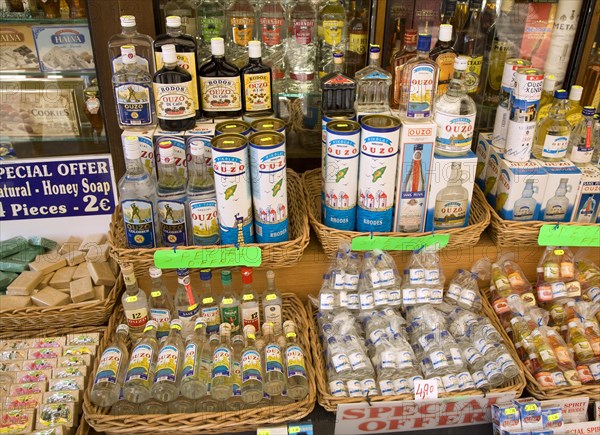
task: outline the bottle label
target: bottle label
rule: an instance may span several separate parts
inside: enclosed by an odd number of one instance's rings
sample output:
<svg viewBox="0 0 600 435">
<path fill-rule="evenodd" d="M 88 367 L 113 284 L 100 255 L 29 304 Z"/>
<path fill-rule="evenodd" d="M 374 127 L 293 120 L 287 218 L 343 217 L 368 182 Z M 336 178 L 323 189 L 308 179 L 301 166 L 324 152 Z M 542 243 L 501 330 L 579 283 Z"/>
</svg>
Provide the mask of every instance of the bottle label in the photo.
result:
<svg viewBox="0 0 600 435">
<path fill-rule="evenodd" d="M 438 56 L 435 61 L 439 67 L 438 77 L 438 81 L 437 94 L 439 95 L 446 94 L 448 86 L 453 76 L 454 70 L 454 62 L 456 58 L 456 54 L 450 51 L 449 52 L 443 53 Z"/>
<path fill-rule="evenodd" d="M 126 238 L 128 247 L 133 249 L 142 248 L 154 248 L 156 245 L 155 240 L 154 217 L 154 210 L 152 202 L 141 200 L 124 200 L 121 204 L 123 214 Z"/>
<path fill-rule="evenodd" d="M 376 383 L 374 379 L 372 378 L 368 378 L 361 381 L 361 389 L 364 397 L 370 397 L 377 396 L 379 393 L 377 389 Z"/>
<path fill-rule="evenodd" d="M 260 22 L 262 30 L 262 43 L 266 46 L 270 47 L 276 45 L 281 44 L 281 30 L 284 24 L 284 20 L 281 18 L 273 18 L 261 17 Z"/>
<path fill-rule="evenodd" d="M 342 39 L 343 31 L 345 24 L 343 20 L 323 20 L 323 38 L 326 44 L 333 46 L 341 43 Z"/>
<path fill-rule="evenodd" d="M 391 380 L 379 380 L 379 387 L 382 396 L 387 396 L 394 395 L 395 392 L 393 384 Z"/>
<path fill-rule="evenodd" d="M 339 373 L 343 371 L 346 371 L 351 370 L 350 362 L 349 361 L 347 355 L 343 353 L 338 353 L 340 354 L 333 355 L 332 358 L 333 365 L 336 372 Z"/>
<path fill-rule="evenodd" d="M 262 367 L 260 355 L 256 350 L 248 350 L 243 353 L 242 358 L 242 384 L 254 380 L 262 382 Z"/>
<path fill-rule="evenodd" d="M 287 377 L 290 378 L 296 376 L 307 378 L 305 359 L 304 353 L 300 347 L 295 345 L 291 345 L 286 350 L 286 357 Z"/>
<path fill-rule="evenodd" d="M 194 376 L 195 372 L 195 361 L 197 350 L 196 344 L 191 343 L 185 346 L 184 359 L 182 371 L 182 379 L 189 377 Z"/>
<path fill-rule="evenodd" d="M 357 380 L 348 380 L 347 382 L 347 386 L 348 392 L 350 397 L 361 397 L 363 396 L 361 383 Z"/>
<path fill-rule="evenodd" d="M 587 133 L 588 137 L 587 141 L 583 141 L 583 143 L 575 144 L 568 159 L 575 163 L 586 163 L 591 161 L 594 150 L 591 137 L 591 129 L 588 127 Z"/>
<path fill-rule="evenodd" d="M 358 286 L 359 275 L 357 274 L 346 273 L 345 275 L 344 273 L 344 288 L 347 290 L 357 290 Z"/>
<path fill-rule="evenodd" d="M 396 367 L 399 369 L 404 369 L 411 368 L 414 364 L 412 356 L 410 352 L 406 351 L 401 351 L 397 353 L 396 358 Z"/>
<path fill-rule="evenodd" d="M 325 311 L 329 310 L 333 310 L 334 306 L 334 297 L 333 293 L 329 293 L 325 292 L 320 294 L 320 310 L 325 310 Z"/>
<path fill-rule="evenodd" d="M 394 389 L 394 393 L 398 395 L 405 394 L 409 393 L 411 389 L 408 381 L 409 380 L 400 378 L 398 379 L 394 379 L 393 382 Z"/>
<path fill-rule="evenodd" d="M 166 120 L 179 120 L 193 118 L 195 117 L 196 106 L 193 96 L 193 80 L 186 82 L 169 84 L 153 83 L 154 94 L 156 101 L 156 110 L 158 118 Z"/>
<path fill-rule="evenodd" d="M 412 71 L 410 75 L 409 90 L 409 99 L 407 109 L 407 117 L 412 118 L 428 118 L 431 114 L 434 91 L 434 66 L 426 64 L 424 65 L 417 65 Z"/>
<path fill-rule="evenodd" d="M 329 389 L 331 394 L 335 397 L 346 397 L 348 396 L 348 392 L 345 383 L 340 380 L 337 380 L 329 382 Z"/>
<path fill-rule="evenodd" d="M 356 53 L 362 56 L 367 52 L 368 33 L 352 33 L 352 31 L 349 35 L 349 39 L 348 50 L 352 52 Z"/>
<path fill-rule="evenodd" d="M 475 57 L 469 57 L 465 79 L 465 86 L 468 94 L 475 93 L 478 91 L 480 84 L 481 71 L 483 62 L 483 56 L 477 56 Z"/>
<path fill-rule="evenodd" d="M 466 222 L 466 213 L 468 205 L 468 201 L 466 198 L 463 200 L 452 200 L 450 201 L 436 200 L 436 204 L 434 214 L 434 226 L 437 228 L 451 228 L 464 226 Z"/>
<path fill-rule="evenodd" d="M 254 17 L 232 17 L 230 20 L 230 24 L 232 28 L 233 34 L 233 42 L 239 46 L 246 47 L 248 43 L 252 38 L 254 23 Z"/>
<path fill-rule="evenodd" d="M 381 354 L 381 367 L 385 369 L 386 368 L 395 368 L 396 366 L 396 359 L 395 352 L 393 351 L 383 351 Z"/>
<path fill-rule="evenodd" d="M 268 344 L 265 348 L 266 365 L 265 363 L 266 373 L 273 372 L 279 372 L 283 374 L 283 361 L 280 347 L 275 344 Z"/>
<path fill-rule="evenodd" d="M 360 299 L 358 293 L 352 293 L 348 295 L 348 303 L 347 308 L 351 310 L 359 310 L 360 308 Z"/>
<path fill-rule="evenodd" d="M 132 380 L 137 380 L 148 381 L 149 379 L 150 367 L 152 362 L 153 352 L 152 347 L 146 344 L 141 344 L 136 346 L 132 353 L 124 382 L 128 382 Z"/>
<path fill-rule="evenodd" d="M 373 309 L 374 307 L 374 300 L 373 293 L 371 292 L 367 292 L 359 294 L 360 306 L 361 310 L 366 310 Z"/>
<path fill-rule="evenodd" d="M 241 92 L 241 85 L 240 76 L 235 77 L 200 77 L 200 84 L 202 103 L 202 109 L 206 111 L 237 111 L 242 109 Z"/>
<path fill-rule="evenodd" d="M 227 307 L 221 307 L 221 313 L 222 321 L 228 323 L 232 326 L 232 331 L 237 331 L 239 327 L 240 323 L 239 314 L 239 306 L 235 306 Z"/>
<path fill-rule="evenodd" d="M 376 307 L 377 306 L 386 305 L 387 303 L 387 289 L 374 289 L 373 292 L 374 303 Z"/>
<path fill-rule="evenodd" d="M 402 301 L 405 306 L 414 305 L 416 302 L 416 290 L 417 289 L 408 287 L 403 289 L 402 290 Z"/>
<path fill-rule="evenodd" d="M 544 141 L 542 153 L 542 157 L 547 158 L 565 158 L 569 140 L 569 135 L 554 135 L 547 133 Z"/>
<path fill-rule="evenodd" d="M 242 305 L 242 316 L 243 328 L 247 325 L 252 325 L 256 331 L 260 331 L 259 307 L 258 303 L 246 303 Z"/>
<path fill-rule="evenodd" d="M 191 219 L 191 223 L 193 230 L 193 241 L 194 245 L 213 245 L 218 243 L 219 235 L 219 229 L 216 198 L 209 198 L 211 199 L 196 200 L 190 201 L 189 204 Z"/>
<path fill-rule="evenodd" d="M 178 309 L 178 315 L 183 324 L 183 331 L 193 331 L 194 324 L 199 312 L 199 308 L 197 304 L 191 306 L 186 310 Z"/>
<path fill-rule="evenodd" d="M 496 363 L 494 361 L 490 361 L 485 364 L 483 368 L 483 371 L 486 377 L 489 379 L 493 376 L 498 376 L 496 375 L 501 374 Z"/>
<path fill-rule="evenodd" d="M 116 384 L 122 358 L 122 353 L 120 349 L 116 347 L 109 347 L 103 353 L 95 376 L 94 385 L 105 382 L 112 384 Z"/>
<path fill-rule="evenodd" d="M 436 147 L 457 152 L 461 150 L 468 151 L 471 147 L 473 136 L 476 115 L 457 115 L 444 112 L 440 110 L 436 110 L 435 115 L 435 121 L 437 125 L 436 143 Z"/>
<path fill-rule="evenodd" d="M 303 45 L 309 45 L 312 41 L 312 35 L 314 24 L 314 20 L 292 20 L 292 33 L 295 40 L 296 44 Z"/>
<path fill-rule="evenodd" d="M 200 29 L 203 41 L 207 44 L 210 44 L 212 38 L 221 37 L 223 32 L 223 20 L 218 17 L 202 17 L 200 23 Z"/>
<path fill-rule="evenodd" d="M 100 111 L 101 105 L 100 100 L 96 97 L 91 97 L 86 99 L 85 104 L 85 108 L 90 114 L 91 115 L 96 115 Z"/>
<path fill-rule="evenodd" d="M 426 283 L 425 282 L 425 273 L 424 269 L 416 268 L 410 268 L 409 271 L 409 281 L 411 285 L 422 284 Z"/>
<path fill-rule="evenodd" d="M 163 245 L 168 246 L 186 245 L 186 235 L 185 206 L 183 202 L 168 200 L 159 200 L 158 205 L 159 217 L 161 225 L 161 230 Z"/>
<path fill-rule="evenodd" d="M 448 365 L 444 352 L 440 351 L 435 351 L 430 354 L 430 359 L 435 370 L 443 368 L 446 368 Z"/>
<path fill-rule="evenodd" d="M 126 309 L 125 314 L 127 319 L 127 323 L 130 328 L 139 328 L 145 326 L 148 320 L 148 313 L 147 308 L 143 307 L 142 308 L 132 309 Z"/>
<path fill-rule="evenodd" d="M 175 382 L 177 375 L 177 369 L 179 353 L 177 348 L 171 345 L 167 345 L 162 348 L 159 353 L 156 365 L 155 382 L 163 382 L 161 381 Z"/>
<path fill-rule="evenodd" d="M 224 347 L 217 347 L 213 353 L 213 357 L 212 378 L 214 379 L 220 377 L 231 377 L 231 352 L 228 348 Z"/>
<path fill-rule="evenodd" d="M 221 322 L 219 310 L 218 306 L 213 306 L 209 307 L 202 307 L 202 317 L 206 322 L 207 325 L 206 329 L 208 334 L 218 333 L 219 330 L 219 326 Z"/>
<path fill-rule="evenodd" d="M 143 126 L 153 124 L 152 113 L 151 87 L 147 85 L 142 85 L 138 83 L 132 83 L 128 82 L 115 86 L 115 98 L 117 106 L 117 114 L 121 125 L 128 126 Z"/>
<path fill-rule="evenodd" d="M 176 53 L 178 66 L 190 74 L 192 78 L 191 85 L 191 96 L 194 102 L 194 109 L 198 111 L 200 107 L 198 97 L 198 90 L 196 66 L 196 54 L 193 52 L 189 52 L 181 53 Z M 164 66 L 162 51 L 155 51 L 156 69 L 157 71 Z"/>
<path fill-rule="evenodd" d="M 234 361 L 232 368 L 232 390 L 233 396 L 241 396 L 241 379 L 242 375 L 241 364 L 242 363 Z"/>
<path fill-rule="evenodd" d="M 264 321 L 268 323 L 273 323 L 274 329 L 275 334 L 278 334 L 282 327 L 282 310 L 281 305 L 277 304 L 271 304 L 264 306 L 263 312 L 264 310 L 264 317 L 265 317 Z"/>
<path fill-rule="evenodd" d="M 150 310 L 150 319 L 156 321 L 158 326 L 157 331 L 157 339 L 161 340 L 160 339 L 167 336 L 169 334 L 171 317 L 169 310 L 163 309 L 158 309 L 154 308 Z"/>
<path fill-rule="evenodd" d="M 533 208 L 527 205 L 521 205 L 519 206 L 515 206 L 514 213 L 513 211 L 513 216 L 515 220 L 529 220 L 533 219 L 534 212 Z"/>
<path fill-rule="evenodd" d="M 365 358 L 362 352 L 351 352 L 348 356 L 352 369 L 356 371 L 356 370 L 360 370 L 366 368 L 366 363 Z"/>
<path fill-rule="evenodd" d="M 246 109 L 247 112 L 263 111 L 272 109 L 271 90 L 271 75 L 268 71 L 263 73 L 249 74 L 244 74 L 244 94 Z"/>
</svg>

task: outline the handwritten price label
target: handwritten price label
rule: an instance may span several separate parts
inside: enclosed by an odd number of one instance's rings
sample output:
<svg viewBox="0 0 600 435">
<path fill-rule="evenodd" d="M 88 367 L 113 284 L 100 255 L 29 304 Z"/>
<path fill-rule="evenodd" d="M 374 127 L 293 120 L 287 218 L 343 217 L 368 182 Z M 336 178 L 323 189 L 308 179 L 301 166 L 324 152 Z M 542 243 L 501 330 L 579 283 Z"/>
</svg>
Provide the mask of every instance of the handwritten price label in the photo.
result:
<svg viewBox="0 0 600 435">
<path fill-rule="evenodd" d="M 560 245 L 567 246 L 590 247 L 596 247 L 600 246 L 600 226 L 596 225 L 553 225 L 543 225 L 540 229 L 538 240 L 539 246 L 553 246 Z"/>
<path fill-rule="evenodd" d="M 414 397 L 415 401 L 421 401 L 438 398 L 438 384 L 436 380 L 416 380 L 414 384 Z"/>
<path fill-rule="evenodd" d="M 432 235 L 413 237 L 361 236 L 353 238 L 351 244 L 353 250 L 371 250 L 375 249 L 388 250 L 415 250 L 435 244 L 439 244 L 439 248 L 443 248 L 449 243 L 450 235 L 446 234 L 432 234 Z"/>
</svg>

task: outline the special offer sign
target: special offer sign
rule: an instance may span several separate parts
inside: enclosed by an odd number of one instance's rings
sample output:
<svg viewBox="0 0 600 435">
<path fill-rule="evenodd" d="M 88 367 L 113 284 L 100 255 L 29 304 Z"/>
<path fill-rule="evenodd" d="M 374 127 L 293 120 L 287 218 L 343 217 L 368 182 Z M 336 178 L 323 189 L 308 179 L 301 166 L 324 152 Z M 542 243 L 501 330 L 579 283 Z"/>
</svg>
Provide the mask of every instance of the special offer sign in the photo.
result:
<svg viewBox="0 0 600 435">
<path fill-rule="evenodd" d="M 481 396 L 473 396 L 419 401 L 399 401 L 347 404 L 338 405 L 335 431 L 336 435 L 366 434 L 398 432 L 405 432 L 423 429 L 465 426 L 479 424 L 491 423 L 491 406 L 496 403 L 508 403 L 515 397 L 515 393 L 503 393 L 501 394 L 490 394 L 485 397 Z"/>
</svg>

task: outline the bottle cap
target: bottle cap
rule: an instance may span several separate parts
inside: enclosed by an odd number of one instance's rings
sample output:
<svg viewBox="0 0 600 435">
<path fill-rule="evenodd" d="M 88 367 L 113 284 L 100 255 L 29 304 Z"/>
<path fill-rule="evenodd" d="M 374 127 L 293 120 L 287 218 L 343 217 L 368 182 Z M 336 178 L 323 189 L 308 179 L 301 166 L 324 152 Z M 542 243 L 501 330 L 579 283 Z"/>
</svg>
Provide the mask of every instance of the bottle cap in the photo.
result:
<svg viewBox="0 0 600 435">
<path fill-rule="evenodd" d="M 179 277 L 183 277 L 189 275 L 189 270 L 186 268 L 179 268 L 181 269 L 177 269 L 177 276 Z"/>
<path fill-rule="evenodd" d="M 126 158 L 131 159 L 136 159 L 141 157 L 141 153 L 139 144 L 138 137 L 134 136 L 126 136 L 123 141 L 124 153 Z"/>
<path fill-rule="evenodd" d="M 222 335 L 226 334 L 230 334 L 232 328 L 230 323 L 221 323 L 220 326 L 220 334 Z"/>
<path fill-rule="evenodd" d="M 453 27 L 451 24 L 441 24 L 439 28 L 439 34 L 438 39 L 441 41 L 447 42 L 451 41 L 452 37 L 452 33 Z"/>
<path fill-rule="evenodd" d="M 246 267 L 241 267 L 242 283 L 245 284 L 251 284 L 253 280 L 252 272 L 252 268 Z"/>
<path fill-rule="evenodd" d="M 554 94 L 554 98 L 561 100 L 566 100 L 568 96 L 566 90 L 562 89 L 558 89 L 560 90 L 556 90 Z"/>
<path fill-rule="evenodd" d="M 144 332 L 151 328 L 157 329 L 158 325 L 158 323 L 154 320 L 148 320 L 145 326 L 144 331 Z"/>
<path fill-rule="evenodd" d="M 552 92 L 555 90 L 556 82 L 556 77 L 553 75 L 546 75 L 544 79 L 543 86 L 543 90 L 547 92 Z"/>
<path fill-rule="evenodd" d="M 466 71 L 466 70 L 468 66 L 468 57 L 464 56 L 459 56 L 455 58 L 454 65 L 454 69 L 457 70 Z"/>
<path fill-rule="evenodd" d="M 583 91 L 583 87 L 578 85 L 573 85 L 570 90 L 569 96 L 569 100 L 580 101 L 582 96 Z"/>
<path fill-rule="evenodd" d="M 135 46 L 131 45 L 125 45 L 121 46 L 121 53 L 122 59 L 124 64 L 135 64 L 136 62 L 136 53 Z"/>
<path fill-rule="evenodd" d="M 124 15 L 120 17 L 120 22 L 122 27 L 135 27 L 136 25 L 136 20 L 135 16 L 131 15 Z"/>
<path fill-rule="evenodd" d="M 379 59 L 380 57 L 380 50 L 381 52 L 379 45 L 371 45 L 369 52 L 369 57 L 372 59 Z"/>
<path fill-rule="evenodd" d="M 342 64 L 344 59 L 344 56 L 342 52 L 337 51 L 333 53 L 334 63 L 337 64 Z"/>
<path fill-rule="evenodd" d="M 431 35 L 425 34 L 419 34 L 418 39 L 417 46 L 417 50 L 420 51 L 424 51 L 428 52 L 430 51 L 431 43 Z"/>
<path fill-rule="evenodd" d="M 173 319 L 172 321 L 171 319 L 170 326 L 172 330 L 173 328 L 181 330 L 182 326 L 182 321 L 179 319 Z"/>
<path fill-rule="evenodd" d="M 582 114 L 585 116 L 593 116 L 595 113 L 595 107 L 591 106 L 585 106 L 582 111 Z"/>
<path fill-rule="evenodd" d="M 418 31 L 415 29 L 407 29 L 404 35 L 404 41 L 405 45 L 416 45 L 417 41 Z"/>
<path fill-rule="evenodd" d="M 200 272 L 200 279 L 204 281 L 207 281 L 211 280 L 212 276 L 211 270 L 209 269 L 202 269 Z"/>
<path fill-rule="evenodd" d="M 259 41 L 253 40 L 248 42 L 248 48 L 249 58 L 258 59 L 256 58 L 261 58 L 261 42 Z"/>
<path fill-rule="evenodd" d="M 116 330 L 117 333 L 122 332 L 128 334 L 129 330 L 128 325 L 126 324 L 119 324 Z"/>
<path fill-rule="evenodd" d="M 221 278 L 222 284 L 227 285 L 231 284 L 232 279 L 231 276 L 231 271 L 227 270 L 222 270 L 221 273 Z"/>
<path fill-rule="evenodd" d="M 224 43 L 224 42 L 223 38 L 217 37 L 219 38 L 212 38 L 211 41 L 211 51 L 212 55 L 217 56 L 223 56 L 225 52 Z"/>
<path fill-rule="evenodd" d="M 161 269 L 154 266 L 151 266 L 149 269 L 149 276 L 152 278 L 158 278 L 162 276 L 162 271 Z"/>
<path fill-rule="evenodd" d="M 196 330 L 200 328 L 206 328 L 207 323 L 205 319 L 202 317 L 198 317 L 195 321 L 195 325 L 194 329 Z"/>
<path fill-rule="evenodd" d="M 159 153 L 161 160 L 165 163 L 170 163 L 170 159 L 173 158 L 174 154 L 173 146 L 171 141 L 161 141 L 159 144 Z"/>
<path fill-rule="evenodd" d="M 274 271 L 270 270 L 269 269 L 266 273 L 266 276 L 267 280 L 270 280 L 274 278 Z"/>
<path fill-rule="evenodd" d="M 166 23 L 167 27 L 174 28 L 181 27 L 181 17 L 177 16 L 170 16 L 166 17 Z"/>
<path fill-rule="evenodd" d="M 163 60 L 165 64 L 173 63 L 177 63 L 176 50 L 175 45 L 171 44 L 168 44 L 163 46 L 162 47 L 161 49 L 163 57 Z"/>
</svg>

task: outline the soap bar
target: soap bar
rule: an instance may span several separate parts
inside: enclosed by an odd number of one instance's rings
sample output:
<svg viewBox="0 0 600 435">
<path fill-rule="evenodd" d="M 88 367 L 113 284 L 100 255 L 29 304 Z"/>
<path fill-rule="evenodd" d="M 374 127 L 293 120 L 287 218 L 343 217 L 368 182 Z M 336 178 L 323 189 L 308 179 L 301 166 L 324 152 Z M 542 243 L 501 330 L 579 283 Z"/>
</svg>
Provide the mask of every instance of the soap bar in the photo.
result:
<svg viewBox="0 0 600 435">
<path fill-rule="evenodd" d="M 37 246 L 29 245 L 21 251 L 6 258 L 7 260 L 12 261 L 27 263 L 34 261 L 37 255 L 41 254 L 45 252 L 44 248 Z"/>
<path fill-rule="evenodd" d="M 76 266 L 70 266 L 72 267 L 67 266 L 60 269 L 56 271 L 54 275 L 49 284 L 49 285 L 55 289 L 68 289 L 74 273 L 76 269 Z"/>
<path fill-rule="evenodd" d="M 38 285 L 36 288 L 40 290 L 48 286 L 55 273 L 56 272 L 52 272 L 48 274 L 45 274 L 42 280 Z"/>
<path fill-rule="evenodd" d="M 88 262 L 87 264 L 89 273 L 92 278 L 94 285 L 106 285 L 112 288 L 115 284 L 116 280 L 115 276 L 108 263 L 109 262 L 102 262 L 96 263 Z"/>
<path fill-rule="evenodd" d="M 62 255 L 70 253 L 70 252 L 78 250 L 79 246 L 81 245 L 82 239 L 78 237 L 74 236 L 70 236 L 66 242 L 61 246 L 58 252 Z"/>
<path fill-rule="evenodd" d="M 88 276 L 74 281 L 70 282 L 70 292 L 71 300 L 75 303 L 89 300 L 94 298 L 95 294 L 91 280 Z"/>
<path fill-rule="evenodd" d="M 64 292 L 62 292 L 51 287 L 47 287 L 31 297 L 32 302 L 37 306 L 60 306 L 68 304 L 70 301 L 70 295 Z"/>
<path fill-rule="evenodd" d="M 87 266 L 87 262 L 86 264 L 85 262 L 78 265 L 73 275 L 72 279 L 74 280 L 79 279 L 85 277 L 89 277 L 90 275 Z"/>
<path fill-rule="evenodd" d="M 86 332 L 88 333 L 70 334 L 66 335 L 66 346 L 89 345 L 93 344 L 98 345 L 100 342 L 100 333 L 94 332 Z"/>
<path fill-rule="evenodd" d="M 54 241 L 43 237 L 37 236 L 34 237 L 30 237 L 29 240 L 29 244 L 36 246 L 38 246 L 46 249 L 47 250 L 52 250 L 56 249 L 58 243 Z"/>
<path fill-rule="evenodd" d="M 58 363 L 56 367 L 66 367 L 85 366 L 89 366 L 91 363 L 91 355 L 82 355 L 78 356 L 65 356 L 58 358 Z"/>
<path fill-rule="evenodd" d="M 45 255 L 38 256 L 35 261 L 29 264 L 30 269 L 33 270 L 42 272 L 43 274 L 47 274 L 54 271 L 66 266 L 66 260 L 62 257 L 55 253 L 52 255 L 49 253 Z"/>
<path fill-rule="evenodd" d="M 9 292 L 13 295 L 30 295 L 35 287 L 42 281 L 43 277 L 43 273 L 39 271 L 25 271 L 18 276 L 7 288 L 7 292 Z"/>
<path fill-rule="evenodd" d="M 79 377 L 67 378 L 58 379 L 54 379 L 50 380 L 49 385 L 49 391 L 62 391 L 83 390 L 85 386 L 85 381 L 83 376 Z"/>
<path fill-rule="evenodd" d="M 105 239 L 105 235 L 103 234 L 92 234 L 87 236 L 86 236 L 79 246 L 79 250 L 87 252 L 91 249 L 100 244 L 104 243 Z"/>
<path fill-rule="evenodd" d="M 0 259 L 0 271 L 10 272 L 17 273 L 21 273 L 29 268 L 28 263 L 10 260 L 6 258 L 4 259 Z"/>
<path fill-rule="evenodd" d="M 90 248 L 86 256 L 86 260 L 92 262 L 103 262 L 108 261 L 109 257 L 110 247 L 108 243 L 103 243 L 105 244 L 96 245 Z"/>
<path fill-rule="evenodd" d="M 107 286 L 103 285 L 99 286 L 94 286 L 95 297 L 93 298 L 103 302 L 106 298 L 107 298 L 111 288 Z"/>
<path fill-rule="evenodd" d="M 37 414 L 37 420 L 36 429 L 39 430 L 48 429 L 53 427 L 62 425 L 70 428 L 76 425 L 77 421 L 77 414 L 75 411 L 75 403 L 47 403 L 39 406 Z"/>
<path fill-rule="evenodd" d="M 80 391 L 58 391 L 56 392 L 48 392 L 44 393 L 43 398 L 43 403 L 69 403 L 73 402 L 76 403 L 80 401 Z M 83 367 L 78 370 L 85 369 L 85 367 Z M 61 370 L 60 368 L 56 370 Z"/>
<path fill-rule="evenodd" d="M 6 240 L 0 242 L 0 258 L 6 257 L 14 254 L 28 247 L 28 242 L 24 237 L 18 236 L 10 239 Z"/>
<path fill-rule="evenodd" d="M 4 289 L 13 281 L 18 277 L 18 274 L 10 272 L 4 272 L 0 271 L 0 289 Z"/>
<path fill-rule="evenodd" d="M 80 264 L 84 262 L 86 258 L 86 253 L 82 251 L 76 250 L 77 251 L 72 251 L 69 253 L 63 255 L 63 256 L 66 260 L 68 265 L 71 266 L 75 266 Z"/>
<path fill-rule="evenodd" d="M 27 307 L 31 305 L 31 300 L 30 296 L 20 296 L 0 295 L 0 310 L 10 310 L 19 309 Z"/>
<path fill-rule="evenodd" d="M 19 410 L 36 409 L 42 402 L 42 392 L 37 394 L 7 397 L 5 401 L 4 408 L 7 410 L 12 410 L 21 409 Z"/>
<path fill-rule="evenodd" d="M 11 421 L 14 422 L 7 430 L 7 432 L 2 432 L 12 435 L 30 434 L 33 430 L 35 425 L 35 414 L 34 410 L 3 410 L 0 416 L 0 420 L 3 422 L 7 422 Z"/>
</svg>

